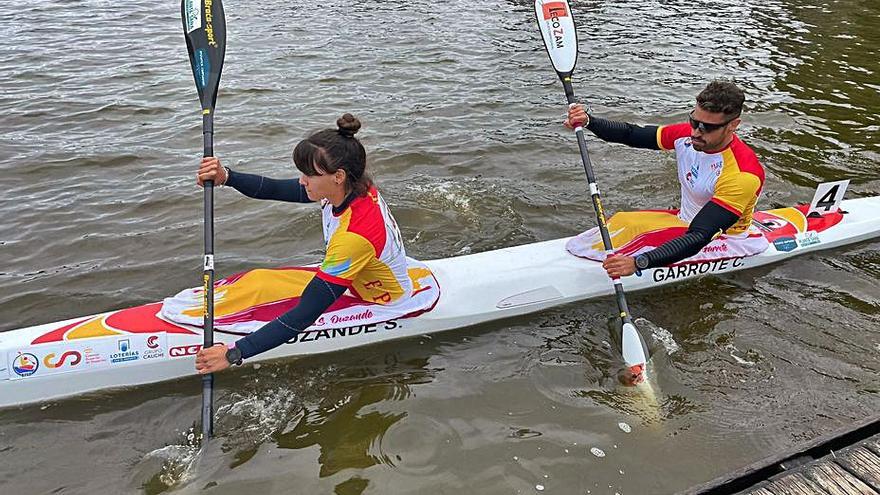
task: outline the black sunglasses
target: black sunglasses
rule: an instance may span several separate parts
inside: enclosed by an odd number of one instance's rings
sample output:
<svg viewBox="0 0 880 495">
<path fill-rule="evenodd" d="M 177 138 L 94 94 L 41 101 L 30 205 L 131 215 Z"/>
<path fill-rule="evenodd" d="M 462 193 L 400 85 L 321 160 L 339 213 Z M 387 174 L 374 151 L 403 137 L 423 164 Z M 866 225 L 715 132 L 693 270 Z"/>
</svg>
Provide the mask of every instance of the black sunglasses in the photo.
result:
<svg viewBox="0 0 880 495">
<path fill-rule="evenodd" d="M 715 131 L 729 124 L 734 120 L 739 117 L 739 115 L 735 116 L 727 121 L 722 123 L 709 123 L 694 119 L 692 111 L 689 115 L 688 120 L 690 125 L 692 129 L 699 129 L 703 133 L 710 133 Z"/>
</svg>

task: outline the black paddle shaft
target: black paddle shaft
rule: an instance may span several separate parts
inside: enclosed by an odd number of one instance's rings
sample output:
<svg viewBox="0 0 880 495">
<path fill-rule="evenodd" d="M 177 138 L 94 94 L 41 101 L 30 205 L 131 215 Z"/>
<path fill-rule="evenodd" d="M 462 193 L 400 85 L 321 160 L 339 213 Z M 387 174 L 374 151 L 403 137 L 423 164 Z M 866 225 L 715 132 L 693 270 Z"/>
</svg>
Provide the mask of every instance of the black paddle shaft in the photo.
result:
<svg viewBox="0 0 880 495">
<path fill-rule="evenodd" d="M 579 126 L 576 130 L 576 135 L 584 169 L 588 180 L 588 185 L 604 248 L 607 253 L 611 253 L 613 248 L 608 229 L 599 191 L 588 150 L 583 128 Z M 615 294 L 623 323 L 632 323 L 622 283 L 617 277 L 614 281 Z M 562 81 L 567 101 L 570 105 L 576 102 L 574 92 L 569 75 L 559 74 L 560 80 Z"/>
<path fill-rule="evenodd" d="M 226 29 L 225 16 L 221 0 L 181 0 L 181 16 L 191 67 L 201 103 L 204 152 L 205 157 L 213 156 L 213 116 L 226 47 Z M 204 181 L 204 235 L 203 290 L 204 299 L 203 348 L 213 347 L 214 282 L 213 181 Z M 205 441 L 213 436 L 213 374 L 205 374 L 202 378 L 202 432 Z"/>
</svg>

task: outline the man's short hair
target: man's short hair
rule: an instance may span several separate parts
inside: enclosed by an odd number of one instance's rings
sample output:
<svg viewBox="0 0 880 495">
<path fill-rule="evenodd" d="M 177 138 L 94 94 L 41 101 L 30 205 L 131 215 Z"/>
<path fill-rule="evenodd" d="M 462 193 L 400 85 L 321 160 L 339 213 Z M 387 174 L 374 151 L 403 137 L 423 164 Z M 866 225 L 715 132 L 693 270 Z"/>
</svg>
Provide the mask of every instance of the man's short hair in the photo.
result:
<svg viewBox="0 0 880 495">
<path fill-rule="evenodd" d="M 713 80 L 697 95 L 696 100 L 699 107 L 706 111 L 714 113 L 722 113 L 730 118 L 734 118 L 738 116 L 742 113 L 743 105 L 745 98 L 744 92 L 733 83 L 728 81 L 718 80 Z"/>
</svg>

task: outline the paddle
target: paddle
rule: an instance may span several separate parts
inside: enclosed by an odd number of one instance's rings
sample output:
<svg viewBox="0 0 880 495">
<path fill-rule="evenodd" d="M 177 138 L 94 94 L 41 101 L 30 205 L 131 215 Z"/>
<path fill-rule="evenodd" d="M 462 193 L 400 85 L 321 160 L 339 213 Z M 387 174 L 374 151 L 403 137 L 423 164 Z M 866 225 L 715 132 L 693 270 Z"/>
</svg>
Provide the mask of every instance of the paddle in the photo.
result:
<svg viewBox="0 0 880 495">
<path fill-rule="evenodd" d="M 202 108 L 202 120 L 204 151 L 204 157 L 213 156 L 213 115 L 226 46 L 226 30 L 225 17 L 221 0 L 181 0 L 181 17 L 191 65 Z M 213 208 L 213 181 L 204 181 L 204 238 L 203 283 L 204 303 L 203 348 L 210 348 L 213 344 L 213 287 L 214 283 Z M 208 440 L 213 435 L 213 374 L 207 374 L 202 377 L 203 388 L 202 403 L 202 427 L 203 439 Z"/>
<path fill-rule="evenodd" d="M 546 49 L 556 72 L 562 83 L 569 105 L 576 102 L 571 80 L 577 58 L 577 36 L 573 18 L 567 0 L 535 0 L 535 11 Z M 613 282 L 622 325 L 621 354 L 631 375 L 629 379 L 635 384 L 646 379 L 646 352 L 644 343 L 629 314 L 622 282 L 619 278 L 614 278 Z M 613 251 L 599 192 L 587 148 L 583 126 L 578 122 L 575 130 L 585 172 L 605 251 L 610 255 Z"/>
</svg>

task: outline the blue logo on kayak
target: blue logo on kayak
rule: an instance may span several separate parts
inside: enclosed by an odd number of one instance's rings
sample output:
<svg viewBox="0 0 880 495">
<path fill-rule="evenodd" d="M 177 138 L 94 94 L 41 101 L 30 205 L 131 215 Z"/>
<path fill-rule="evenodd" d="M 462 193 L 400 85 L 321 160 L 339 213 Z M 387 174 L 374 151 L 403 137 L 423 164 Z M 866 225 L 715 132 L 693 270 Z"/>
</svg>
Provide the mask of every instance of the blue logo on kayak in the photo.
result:
<svg viewBox="0 0 880 495">
<path fill-rule="evenodd" d="M 793 250 L 797 248 L 798 244 L 795 238 L 791 237 L 781 237 L 773 241 L 773 243 L 777 250 L 781 252 L 788 252 Z"/>
<path fill-rule="evenodd" d="M 210 75 L 210 61 L 206 49 L 200 48 L 194 53 L 194 73 L 196 78 L 196 82 L 199 88 L 203 89 L 207 86 Z"/>
<path fill-rule="evenodd" d="M 39 362 L 36 356 L 30 353 L 19 353 L 17 357 L 13 360 L 12 367 L 13 371 L 20 377 L 25 377 L 33 375 L 39 368 Z"/>
<path fill-rule="evenodd" d="M 139 359 L 139 351 L 131 350 L 131 344 L 129 339 L 122 339 L 117 341 L 119 352 L 113 353 L 109 355 L 111 363 L 118 363 L 130 361 L 134 361 Z"/>
</svg>

